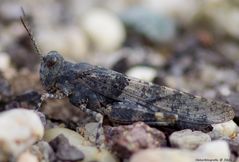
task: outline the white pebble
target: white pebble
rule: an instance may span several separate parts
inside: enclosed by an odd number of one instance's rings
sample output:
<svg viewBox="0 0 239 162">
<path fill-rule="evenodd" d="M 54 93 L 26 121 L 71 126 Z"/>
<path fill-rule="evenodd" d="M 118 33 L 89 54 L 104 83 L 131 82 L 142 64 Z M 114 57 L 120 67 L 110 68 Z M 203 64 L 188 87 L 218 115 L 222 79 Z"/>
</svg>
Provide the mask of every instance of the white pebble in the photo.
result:
<svg viewBox="0 0 239 162">
<path fill-rule="evenodd" d="M 202 144 L 204 145 L 199 146 L 195 152 L 197 159 L 229 159 L 230 157 L 230 150 L 228 145 L 226 141 L 220 140 L 216 140 L 218 141 L 213 141 L 208 143 Z"/>
<path fill-rule="evenodd" d="M 44 133 L 44 128 L 39 117 L 38 116 L 34 111 L 23 109 L 18 109 L 20 108 L 16 109 L 15 109 L 4 112 L 0 114 L 0 149 L 7 154 L 11 154 L 15 156 L 16 156 L 27 148 L 34 143 L 42 138 Z"/>
<path fill-rule="evenodd" d="M 92 9 L 91 11 L 87 12 L 81 22 L 81 24 L 84 30 L 85 30 L 96 49 L 105 52 L 110 52 L 115 50 L 121 46 L 125 39 L 126 35 L 126 33 L 123 25 L 119 19 L 112 13 L 102 9 Z"/>
<path fill-rule="evenodd" d="M 218 124 L 213 124 L 212 126 L 213 128 L 212 132 L 220 135 L 224 137 L 234 137 L 236 135 L 238 126 L 236 124 L 233 120 L 230 120 L 230 121 Z"/>
<path fill-rule="evenodd" d="M 144 66 L 138 66 L 134 67 L 130 69 L 126 72 L 126 75 L 140 79 L 146 81 L 152 82 L 153 80 L 157 75 L 157 71 L 154 69 L 150 67 Z"/>
<path fill-rule="evenodd" d="M 192 152 L 185 150 L 174 149 L 164 148 L 160 148 L 158 149 L 149 149 L 141 151 L 140 151 L 132 156 L 130 160 L 130 162 L 147 162 L 145 161 L 152 162 L 191 162 L 195 160 L 193 152 Z"/>
<path fill-rule="evenodd" d="M 87 55 L 88 51 L 88 41 L 84 33 L 79 28 L 73 27 L 65 27 L 67 28 L 48 29 L 44 29 L 40 30 L 43 32 L 39 32 L 37 36 L 37 39 L 40 49 L 46 53 L 43 54 L 45 54 L 50 51 L 53 50 L 60 52 L 64 57 L 71 60 L 78 61 L 85 57 Z"/>
<path fill-rule="evenodd" d="M 229 85 L 222 85 L 218 87 L 218 90 L 221 95 L 225 96 L 229 96 L 231 93 L 231 91 Z"/>
<path fill-rule="evenodd" d="M 189 129 L 185 129 L 185 130 L 178 131 L 171 134 L 169 138 L 171 145 L 186 149 L 194 149 L 198 147 L 200 145 L 204 143 L 212 141 L 209 135 L 200 131 L 193 131 Z"/>
<path fill-rule="evenodd" d="M 0 53 L 0 71 L 5 71 L 9 69 L 10 65 L 10 57 L 7 53 L 1 52 Z"/>
<path fill-rule="evenodd" d="M 17 162 L 39 162 L 38 158 L 34 155 L 28 151 L 27 151 L 23 153 L 18 157 L 18 158 Z"/>
</svg>

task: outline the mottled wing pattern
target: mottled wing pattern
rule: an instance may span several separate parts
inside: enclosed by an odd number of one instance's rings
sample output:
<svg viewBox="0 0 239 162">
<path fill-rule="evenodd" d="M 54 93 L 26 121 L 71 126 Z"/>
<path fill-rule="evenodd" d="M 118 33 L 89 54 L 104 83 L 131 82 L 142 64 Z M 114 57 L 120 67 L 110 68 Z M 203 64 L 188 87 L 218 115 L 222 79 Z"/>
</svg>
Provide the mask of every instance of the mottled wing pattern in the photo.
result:
<svg viewBox="0 0 239 162">
<path fill-rule="evenodd" d="M 120 101 L 128 101 L 140 104 L 148 107 L 149 111 L 158 112 L 165 112 L 177 114 L 181 122 L 185 122 L 199 124 L 208 124 L 219 123 L 227 121 L 234 117 L 234 113 L 232 108 L 230 105 L 215 101 L 205 99 L 205 98 L 197 96 L 162 86 L 157 85 L 137 79 L 129 77 L 120 73 L 107 69 L 99 67 L 88 71 L 87 71 L 79 78 L 94 91 L 112 99 Z"/>
</svg>

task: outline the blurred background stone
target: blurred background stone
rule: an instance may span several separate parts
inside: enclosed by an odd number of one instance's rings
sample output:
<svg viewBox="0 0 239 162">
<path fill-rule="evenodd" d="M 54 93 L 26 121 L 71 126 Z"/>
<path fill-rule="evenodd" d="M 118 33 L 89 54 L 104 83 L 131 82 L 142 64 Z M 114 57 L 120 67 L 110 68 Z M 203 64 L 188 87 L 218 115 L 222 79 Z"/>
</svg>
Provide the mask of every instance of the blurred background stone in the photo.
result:
<svg viewBox="0 0 239 162">
<path fill-rule="evenodd" d="M 141 7 L 134 7 L 128 9 L 121 14 L 121 18 L 122 20 L 129 29 L 129 32 L 136 32 L 144 37 L 149 40 L 155 43 L 162 43 L 172 41 L 175 37 L 176 31 L 176 27 L 174 22 L 169 18 L 165 17 L 162 15 L 156 14 L 153 12 L 145 8 Z"/>
<path fill-rule="evenodd" d="M 124 41 L 126 36 L 124 26 L 116 15 L 106 10 L 100 9 L 93 9 L 85 13 L 85 14 L 82 19 L 81 24 L 84 30 L 87 34 L 92 42 L 94 48 L 95 46 L 96 50 L 107 52 L 110 52 L 117 49 L 121 46 Z"/>
</svg>

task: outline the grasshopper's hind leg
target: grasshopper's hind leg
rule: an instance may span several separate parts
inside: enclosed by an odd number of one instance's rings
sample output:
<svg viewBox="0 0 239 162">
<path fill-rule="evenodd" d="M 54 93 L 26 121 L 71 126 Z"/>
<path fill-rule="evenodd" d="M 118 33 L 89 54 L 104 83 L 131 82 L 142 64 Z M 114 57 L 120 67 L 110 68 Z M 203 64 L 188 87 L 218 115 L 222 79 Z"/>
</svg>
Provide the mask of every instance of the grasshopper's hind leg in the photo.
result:
<svg viewBox="0 0 239 162">
<path fill-rule="evenodd" d="M 103 125 L 103 115 L 94 111 L 91 111 L 93 110 L 86 108 L 83 104 L 80 108 L 82 111 L 93 116 L 98 123 L 97 130 L 96 134 L 95 143 L 98 149 L 100 146 L 100 134 L 101 136 L 100 131 L 101 130 L 103 129 L 102 123 Z"/>
<path fill-rule="evenodd" d="M 145 107 L 141 105 L 129 102 L 116 102 L 107 107 L 107 112 L 103 113 L 106 114 L 108 116 L 109 120 L 111 120 L 113 122 L 125 124 L 129 124 L 134 122 L 141 121 L 146 123 L 150 125 L 156 125 L 161 126 L 170 125 L 174 125 L 177 120 L 178 116 L 176 114 L 163 112 L 155 112 L 146 107 Z"/>
<path fill-rule="evenodd" d="M 96 137 L 95 142 L 97 147 L 99 148 L 100 146 L 100 131 L 104 128 L 102 127 L 103 121 L 103 116 L 100 112 L 101 108 L 100 102 L 97 95 L 89 89 L 85 87 L 81 86 L 83 87 L 80 87 L 76 90 L 71 93 L 71 95 L 69 95 L 69 101 L 74 105 L 78 107 L 84 112 L 88 114 L 93 116 L 98 123 Z"/>
</svg>

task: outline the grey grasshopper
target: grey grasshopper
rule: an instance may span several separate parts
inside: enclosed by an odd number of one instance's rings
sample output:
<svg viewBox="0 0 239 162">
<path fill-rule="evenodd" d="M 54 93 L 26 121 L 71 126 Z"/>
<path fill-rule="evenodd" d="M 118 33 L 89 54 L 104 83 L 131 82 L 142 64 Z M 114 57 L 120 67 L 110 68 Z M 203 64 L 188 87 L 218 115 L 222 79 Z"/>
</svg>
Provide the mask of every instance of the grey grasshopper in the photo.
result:
<svg viewBox="0 0 239 162">
<path fill-rule="evenodd" d="M 99 123 L 99 128 L 102 127 L 103 117 L 107 116 L 109 120 L 115 123 L 124 124 L 128 124 L 139 121 L 142 121 L 150 125 L 162 126 L 173 125 L 177 125 L 183 128 L 194 128 L 196 129 L 213 124 L 224 122 L 233 119 L 234 115 L 233 109 L 230 105 L 216 101 L 209 100 L 205 98 L 197 96 L 177 90 L 143 81 L 138 79 L 129 77 L 121 73 L 112 70 L 97 66 L 91 65 L 87 63 L 73 63 L 66 61 L 57 51 L 51 51 L 45 55 L 41 55 L 36 45 L 31 33 L 22 19 L 21 18 L 23 24 L 29 35 L 41 59 L 40 72 L 40 79 L 43 86 L 47 93 L 42 96 L 42 101 L 48 98 L 57 98 L 68 97 L 71 104 L 82 109 L 84 111 L 93 115 Z"/>
</svg>

